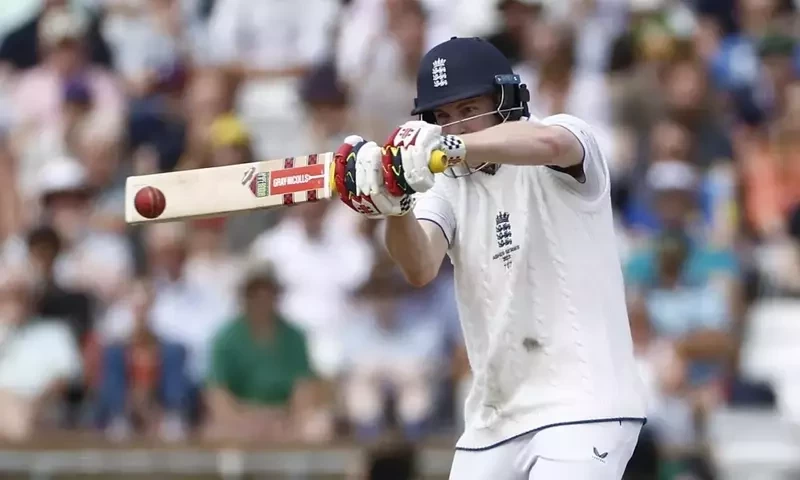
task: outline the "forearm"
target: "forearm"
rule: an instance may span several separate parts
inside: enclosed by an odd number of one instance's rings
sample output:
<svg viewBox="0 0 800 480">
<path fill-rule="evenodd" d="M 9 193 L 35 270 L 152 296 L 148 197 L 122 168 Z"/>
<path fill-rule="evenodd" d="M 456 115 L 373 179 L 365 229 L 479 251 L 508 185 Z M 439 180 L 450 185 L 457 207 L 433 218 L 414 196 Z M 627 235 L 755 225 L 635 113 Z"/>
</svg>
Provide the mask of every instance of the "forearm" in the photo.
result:
<svg viewBox="0 0 800 480">
<path fill-rule="evenodd" d="M 728 333 L 719 331 L 709 330 L 705 330 L 688 335 L 680 340 L 676 346 L 677 350 L 682 357 L 688 360 L 723 360 L 734 351 L 735 346 L 732 338 Z"/>
<path fill-rule="evenodd" d="M 520 121 L 515 121 L 502 124 L 477 132 L 460 135 L 466 147 L 466 162 L 474 167 L 487 163 L 522 165 L 549 165 L 567 167 L 579 164 L 583 157 L 583 148 L 574 135 L 565 128 Z"/>
<path fill-rule="evenodd" d="M 433 251 L 434 249 L 430 238 L 413 213 L 402 216 L 389 217 L 386 221 L 385 240 L 385 245 L 390 256 L 398 266 L 411 285 L 420 286 L 425 285 L 436 277 L 441 263 L 441 259 L 436 259 Z"/>
</svg>

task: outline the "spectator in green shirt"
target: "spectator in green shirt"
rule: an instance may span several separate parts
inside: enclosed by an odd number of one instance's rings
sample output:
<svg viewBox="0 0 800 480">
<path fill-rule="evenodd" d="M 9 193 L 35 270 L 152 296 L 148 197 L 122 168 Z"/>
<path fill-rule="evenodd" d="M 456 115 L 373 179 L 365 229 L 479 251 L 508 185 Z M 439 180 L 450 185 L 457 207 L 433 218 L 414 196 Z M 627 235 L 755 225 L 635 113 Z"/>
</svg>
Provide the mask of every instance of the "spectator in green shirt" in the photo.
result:
<svg viewBox="0 0 800 480">
<path fill-rule="evenodd" d="M 326 436 L 325 415 L 320 416 L 318 408 L 320 389 L 311 368 L 304 333 L 290 324 L 276 312 L 275 306 L 280 287 L 274 278 L 270 269 L 262 268 L 247 275 L 242 287 L 243 313 L 223 326 L 213 340 L 210 374 L 207 393 L 208 419 L 206 434 L 212 439 L 232 439 L 244 441 L 284 441 Z"/>
</svg>

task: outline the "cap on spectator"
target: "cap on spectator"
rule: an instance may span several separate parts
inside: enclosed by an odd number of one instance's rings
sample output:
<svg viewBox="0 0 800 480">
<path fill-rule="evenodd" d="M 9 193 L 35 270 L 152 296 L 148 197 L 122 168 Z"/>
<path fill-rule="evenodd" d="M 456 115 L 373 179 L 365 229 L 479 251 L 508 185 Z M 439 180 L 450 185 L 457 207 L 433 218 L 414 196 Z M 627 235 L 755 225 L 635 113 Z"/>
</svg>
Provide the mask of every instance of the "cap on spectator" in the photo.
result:
<svg viewBox="0 0 800 480">
<path fill-rule="evenodd" d="M 46 197 L 54 194 L 63 193 L 88 193 L 89 187 L 88 178 L 86 170 L 77 160 L 69 157 L 62 157 L 47 163 L 43 168 L 39 176 L 39 196 Z"/>
<path fill-rule="evenodd" d="M 211 140 L 212 144 L 215 148 L 235 146 L 244 146 L 250 143 L 250 137 L 248 132 L 242 121 L 232 114 L 226 114 L 215 119 L 211 126 Z"/>
<path fill-rule="evenodd" d="M 658 191 L 683 191 L 692 192 L 698 187 L 698 177 L 693 167 L 683 162 L 674 160 L 656 162 L 648 169 L 646 180 L 651 189 Z"/>
<path fill-rule="evenodd" d="M 240 286 L 240 290 L 243 296 L 247 296 L 254 287 L 261 286 L 266 286 L 274 292 L 279 293 L 282 291 L 282 285 L 278 280 L 273 265 L 269 262 L 261 261 L 245 270 Z"/>
<path fill-rule="evenodd" d="M 85 104 L 91 103 L 92 99 L 92 93 L 89 84 L 84 78 L 76 77 L 77 78 L 72 78 L 66 81 L 63 87 L 63 96 L 65 101 L 70 103 Z"/>
<path fill-rule="evenodd" d="M 66 40 L 77 40 L 82 38 L 86 33 L 88 29 L 88 22 L 84 15 L 72 10 L 65 8 L 59 8 L 47 12 L 42 19 L 39 25 L 39 37 L 44 44 L 48 46 L 58 45 L 57 44 Z"/>
<path fill-rule="evenodd" d="M 335 67 L 332 63 L 325 63 L 315 68 L 304 77 L 301 83 L 300 90 L 300 96 L 306 104 L 313 105 L 345 105 L 348 101 L 348 96 L 346 91 L 342 86 L 338 78 Z"/>
</svg>

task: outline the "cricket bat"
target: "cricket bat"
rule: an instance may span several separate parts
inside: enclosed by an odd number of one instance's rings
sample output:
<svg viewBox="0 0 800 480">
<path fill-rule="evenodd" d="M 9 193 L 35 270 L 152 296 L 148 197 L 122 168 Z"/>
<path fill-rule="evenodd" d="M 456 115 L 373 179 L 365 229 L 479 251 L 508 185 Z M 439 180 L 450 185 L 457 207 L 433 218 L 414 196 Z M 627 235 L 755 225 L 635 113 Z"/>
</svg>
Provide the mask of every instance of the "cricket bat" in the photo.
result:
<svg viewBox="0 0 800 480">
<path fill-rule="evenodd" d="M 133 176 L 127 177 L 125 191 L 125 219 L 128 224 L 175 221 L 197 218 L 222 216 L 252 210 L 274 208 L 327 199 L 337 194 L 334 178 L 334 152 L 322 153 L 242 164 Z M 441 173 L 448 168 L 447 159 L 443 151 L 434 151 L 430 160 L 429 167 L 433 173 Z"/>
</svg>

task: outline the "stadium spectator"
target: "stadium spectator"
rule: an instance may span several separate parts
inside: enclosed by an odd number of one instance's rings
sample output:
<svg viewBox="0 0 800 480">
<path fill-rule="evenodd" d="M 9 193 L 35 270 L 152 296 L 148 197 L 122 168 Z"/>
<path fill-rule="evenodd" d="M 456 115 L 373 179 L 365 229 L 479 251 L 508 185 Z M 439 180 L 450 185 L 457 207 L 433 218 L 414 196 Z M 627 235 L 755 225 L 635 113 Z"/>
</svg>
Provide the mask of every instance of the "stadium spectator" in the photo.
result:
<svg viewBox="0 0 800 480">
<path fill-rule="evenodd" d="M 416 91 L 417 68 L 430 38 L 434 33 L 430 28 L 429 14 L 419 0 L 401 0 L 395 3 L 402 6 L 387 10 L 386 28 L 370 32 L 371 37 L 361 53 L 361 61 L 345 68 L 339 63 L 337 72 L 349 92 L 356 123 L 353 128 L 366 138 L 386 139 L 396 126 L 409 119 Z M 341 62 L 351 62 L 354 57 L 338 57 Z M 353 46 L 344 44 L 339 46 L 339 53 Z M 359 35 L 359 40 L 364 41 L 366 37 Z M 343 39 L 352 33 L 345 33 Z"/>
<path fill-rule="evenodd" d="M 52 11 L 70 7 L 71 2 L 67 0 L 42 0 L 40 10 L 28 20 L 7 34 L 0 47 L 0 66 L 7 64 L 18 70 L 24 70 L 36 66 L 42 57 L 42 53 L 47 49 L 47 45 L 43 45 L 42 30 L 48 28 L 44 24 L 47 17 Z M 109 69 L 113 63 L 113 56 L 108 44 L 102 34 L 102 25 L 101 16 L 84 9 L 76 9 L 78 13 L 88 16 L 87 20 L 89 57 L 92 63 Z"/>
<path fill-rule="evenodd" d="M 127 0 L 110 0 L 105 7 L 104 33 L 114 51 L 114 68 L 122 79 L 129 95 L 135 99 L 149 96 L 163 81 L 163 72 L 182 60 L 194 59 L 195 55 L 200 53 L 194 49 L 202 46 L 193 44 L 194 37 L 188 27 L 190 19 L 182 7 L 183 2 L 174 0 L 147 0 L 143 2 Z"/>
<path fill-rule="evenodd" d="M 602 74 L 582 68 L 577 64 L 575 34 L 567 23 L 550 20 L 529 23 L 524 39 L 525 55 L 515 69 L 531 92 L 531 101 L 529 105 L 532 115 L 541 118 L 558 113 L 566 113 L 577 116 L 592 124 L 594 130 L 609 161 L 610 169 L 615 170 L 615 150 L 614 139 L 611 128 L 611 100 L 608 82 Z"/>
<path fill-rule="evenodd" d="M 41 22 L 40 35 L 45 54 L 40 64 L 21 73 L 14 83 L 11 140 L 17 159 L 16 165 L 20 191 L 24 201 L 32 200 L 34 186 L 38 175 L 55 157 L 67 155 L 76 156 L 75 145 L 85 139 L 85 135 L 102 133 L 104 138 L 120 139 L 125 105 L 125 100 L 111 72 L 86 62 L 85 51 L 86 19 L 78 13 L 63 9 L 56 9 L 48 12 Z"/>
<path fill-rule="evenodd" d="M 306 109 L 310 125 L 309 129 L 309 137 L 304 148 L 307 153 L 333 151 L 338 147 L 338 143 L 352 128 L 354 117 L 350 103 L 350 95 L 335 69 L 335 65 L 329 62 L 319 66 L 307 74 L 303 79 L 300 89 L 303 102 Z"/>
<path fill-rule="evenodd" d="M 344 385 L 348 415 L 359 437 L 366 440 L 374 439 L 385 433 L 387 426 L 386 406 L 391 398 L 397 423 L 407 438 L 416 440 L 429 431 L 431 415 L 434 410 L 440 369 L 444 359 L 446 323 L 419 306 L 428 304 L 420 301 L 421 294 L 402 297 L 390 291 L 379 297 L 368 300 L 371 308 L 365 310 L 365 315 L 347 328 L 345 338 L 346 363 Z"/>
<path fill-rule="evenodd" d="M 27 233 L 27 246 L 30 271 L 40 284 L 34 300 L 34 311 L 39 317 L 56 319 L 63 322 L 72 332 L 75 343 L 82 352 L 86 352 L 90 347 L 94 333 L 94 318 L 96 303 L 92 295 L 86 292 L 63 287 L 55 277 L 55 266 L 61 252 L 61 240 L 55 230 L 48 226 L 40 226 Z M 72 426 L 80 425 L 88 396 L 86 385 L 86 371 L 83 378 L 72 378 L 66 387 L 64 402 L 65 411 L 63 419 L 65 425 Z"/>
<path fill-rule="evenodd" d="M 77 160 L 70 158 L 58 158 L 51 161 L 49 166 L 43 169 L 38 178 L 38 190 L 41 206 L 41 218 L 50 223 L 61 239 L 63 251 L 55 266 L 55 278 L 64 287 L 85 291 L 96 297 L 102 309 L 115 299 L 133 272 L 133 260 L 130 246 L 121 235 L 99 229 L 92 222 L 92 194 L 86 169 Z M 36 211 L 35 206 L 31 205 L 30 211 Z"/>
<path fill-rule="evenodd" d="M 527 47 L 527 39 L 529 26 L 535 23 L 543 13 L 545 1 L 539 0 L 502 0 L 497 2 L 497 7 L 502 16 L 502 26 L 497 33 L 488 36 L 487 40 L 497 47 L 514 65 L 523 60 L 524 53 Z"/>
<path fill-rule="evenodd" d="M 681 277 L 689 254 L 689 239 L 680 233 L 666 232 L 657 241 L 657 276 L 644 295 L 656 335 L 675 343 L 677 351 L 689 366 L 688 381 L 693 387 L 722 381 L 733 346 L 730 334 L 732 316 L 727 299 L 721 290 L 713 288 L 713 284 L 693 283 Z"/>
<path fill-rule="evenodd" d="M 651 200 L 661 227 L 658 231 L 680 231 L 691 239 L 688 259 L 682 269 L 681 277 L 694 285 L 704 285 L 710 282 L 718 283 L 726 294 L 732 297 L 736 291 L 738 268 L 738 263 L 735 255 L 730 249 L 711 244 L 701 230 L 695 229 L 698 204 L 698 181 L 696 170 L 683 162 L 663 161 L 654 164 L 648 171 L 646 179 L 653 194 Z M 645 288 L 656 281 L 658 270 L 656 250 L 651 242 L 645 241 L 642 245 L 635 249 L 625 266 L 627 286 L 632 289 Z"/>
<path fill-rule="evenodd" d="M 131 99 L 128 120 L 128 146 L 135 154 L 143 149 L 152 151 L 157 169 L 169 172 L 187 161 L 183 157 L 189 152 L 194 152 L 195 148 L 188 140 L 192 119 L 199 121 L 204 118 L 192 109 L 197 81 L 190 81 L 185 63 L 176 62 L 163 66 L 153 73 L 143 98 Z"/>
<path fill-rule="evenodd" d="M 61 240 L 54 228 L 47 226 L 41 226 L 29 232 L 27 236 L 28 258 L 31 273 L 37 278 L 41 285 L 35 303 L 38 314 L 44 317 L 63 319 L 73 333 L 76 344 L 83 345 L 93 327 L 94 302 L 91 296 L 83 291 L 66 288 L 60 284 L 55 275 L 55 265 L 62 252 Z"/>
<path fill-rule="evenodd" d="M 69 384 L 79 378 L 82 367 L 80 352 L 68 325 L 61 319 L 39 317 L 35 310 L 36 291 L 40 289 L 39 282 L 24 272 L 2 269 L 0 274 L 0 349 L 3 353 L 0 359 L 0 438 L 7 441 L 27 441 L 44 424 L 52 428 L 58 425 L 58 416 L 64 391 Z"/>
<path fill-rule="evenodd" d="M 298 206 L 286 213 L 276 227 L 257 237 L 251 248 L 251 258 L 254 263 L 268 262 L 274 265 L 276 277 L 284 288 L 279 304 L 280 311 L 288 321 L 301 328 L 308 338 L 309 352 L 314 370 L 323 378 L 333 378 L 341 371 L 344 354 L 342 339 L 342 329 L 349 319 L 357 317 L 359 307 L 353 303 L 352 295 L 367 281 L 372 270 L 374 254 L 370 240 L 364 238 L 357 229 L 358 218 L 342 204 L 320 202 Z"/>
<path fill-rule="evenodd" d="M 132 282 L 128 293 L 117 308 L 129 308 L 133 324 L 129 337 L 122 341 L 112 342 L 103 348 L 100 382 L 97 386 L 98 406 L 101 424 L 106 426 L 108 438 L 113 441 L 128 440 L 134 432 L 147 436 L 157 436 L 163 440 L 174 441 L 185 439 L 189 415 L 190 385 L 187 375 L 185 347 L 160 337 L 153 331 L 152 320 L 156 289 L 151 279 L 143 277 Z"/>
<path fill-rule="evenodd" d="M 206 432 L 209 438 L 245 441 L 288 441 L 300 439 L 312 441 L 329 435 L 324 412 L 320 413 L 318 402 L 319 387 L 312 369 L 305 335 L 298 329 L 290 325 L 275 309 L 280 288 L 269 266 L 251 269 L 242 285 L 243 313 L 226 323 L 214 337 L 206 398 L 208 409 Z"/>
<path fill-rule="evenodd" d="M 209 166 L 218 166 L 239 164 L 257 161 L 251 134 L 242 120 L 232 113 L 226 113 L 218 116 L 211 122 L 208 133 L 209 147 L 208 156 Z M 218 253 L 222 253 L 226 250 L 235 255 L 243 255 L 257 237 L 274 226 L 277 220 L 277 213 L 273 211 L 257 211 L 243 212 L 235 216 L 219 220 L 218 224 L 224 231 L 224 238 L 218 238 L 220 243 Z M 209 229 L 204 229 L 205 233 L 210 233 Z"/>
<path fill-rule="evenodd" d="M 665 74 L 664 87 L 665 96 L 664 103 L 664 114 L 682 125 L 691 135 L 691 148 L 688 159 L 692 164 L 705 168 L 715 163 L 732 161 L 732 150 L 730 136 L 723 126 L 723 122 L 719 115 L 718 99 L 710 94 L 706 70 L 696 58 L 680 59 L 673 61 Z"/>
<path fill-rule="evenodd" d="M 196 220 L 190 223 L 187 244 L 186 263 L 184 269 L 187 280 L 191 283 L 216 292 L 226 299 L 225 304 L 234 305 L 238 303 L 238 288 L 244 266 L 243 259 L 231 252 L 227 244 L 226 229 L 231 227 L 226 218 L 210 218 Z"/>
<path fill-rule="evenodd" d="M 800 120 L 787 118 L 777 123 L 769 132 L 764 127 L 755 129 L 746 137 L 741 138 L 737 154 L 740 161 L 744 188 L 745 211 L 755 233 L 762 241 L 778 240 L 787 233 L 787 218 L 794 206 L 800 204 L 800 135 Z"/>
<path fill-rule="evenodd" d="M 190 388 L 190 397 L 188 401 L 193 421 L 199 414 L 199 391 L 205 382 L 211 351 L 211 340 L 224 322 L 237 307 L 230 297 L 216 287 L 210 288 L 207 283 L 195 282 L 187 276 L 186 263 L 189 247 L 186 226 L 179 223 L 165 223 L 151 226 L 146 231 L 144 241 L 149 275 L 153 283 L 154 298 L 149 317 L 149 326 L 156 338 L 164 342 L 177 344 L 186 350 L 186 371 Z M 136 325 L 134 313 L 130 304 L 122 301 L 112 307 L 102 320 L 101 343 L 107 345 L 117 342 L 128 342 L 134 333 Z"/>
<path fill-rule="evenodd" d="M 305 129 L 305 119 L 300 108 L 297 86 L 302 76 L 331 54 L 332 44 L 329 39 L 334 29 L 338 4 L 325 0 L 311 0 L 304 2 L 269 1 L 254 3 L 248 0 L 217 0 L 209 21 L 210 63 L 234 78 L 240 85 L 237 94 L 237 105 L 240 116 L 258 137 L 254 138 L 257 153 L 266 158 L 276 158 L 297 155 L 293 145 L 302 144 Z M 281 142 L 269 142 L 270 138 L 281 138 Z"/>
<path fill-rule="evenodd" d="M 645 297 L 632 297 L 629 302 L 629 315 L 635 353 L 640 369 L 640 373 L 648 391 L 648 424 L 646 428 L 649 432 L 655 434 L 657 443 L 667 449 L 688 449 L 698 440 L 694 420 L 692 404 L 687 395 L 687 368 L 685 359 L 679 353 L 674 343 L 658 333 L 650 318 Z"/>
</svg>

